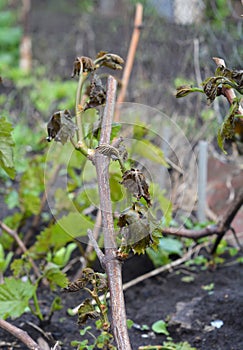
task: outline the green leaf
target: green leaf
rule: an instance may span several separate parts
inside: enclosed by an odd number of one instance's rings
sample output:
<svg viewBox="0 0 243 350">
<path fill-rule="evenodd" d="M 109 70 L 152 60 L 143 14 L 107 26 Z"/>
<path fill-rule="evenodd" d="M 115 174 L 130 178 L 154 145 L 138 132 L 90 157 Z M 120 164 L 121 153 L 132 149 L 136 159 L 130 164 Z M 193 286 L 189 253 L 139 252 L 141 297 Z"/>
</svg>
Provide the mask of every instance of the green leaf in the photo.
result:
<svg viewBox="0 0 243 350">
<path fill-rule="evenodd" d="M 160 190 L 162 189 L 157 188 L 159 189 L 155 192 L 156 194 L 156 198 L 159 202 L 160 206 L 160 208 L 163 212 L 163 221 L 167 227 L 169 225 L 172 219 L 172 203 L 169 199 L 164 196 L 163 191 Z M 156 187 L 158 187 L 157 185 Z"/>
<path fill-rule="evenodd" d="M 5 272 L 9 265 L 12 258 L 14 254 L 13 252 L 8 252 L 8 253 L 5 257 L 4 253 L 4 250 L 2 245 L 0 242 L 0 270 L 3 274 Z"/>
<path fill-rule="evenodd" d="M 68 247 L 63 247 L 58 250 L 55 254 L 53 258 L 53 263 L 60 266 L 65 266 L 68 262 L 72 253 L 76 248 L 77 247 L 76 243 L 71 243 L 66 246 Z"/>
<path fill-rule="evenodd" d="M 195 277 L 193 276 L 183 276 L 181 279 L 182 282 L 189 283 L 193 282 L 195 279 Z"/>
<path fill-rule="evenodd" d="M 90 330 L 93 328 L 90 326 L 85 327 L 84 329 L 80 330 L 80 335 L 83 336 Z"/>
<path fill-rule="evenodd" d="M 130 319 L 128 319 L 126 320 L 127 326 L 128 327 L 126 328 L 131 329 L 134 323 L 135 322 Z"/>
<path fill-rule="evenodd" d="M 164 237 L 160 239 L 159 247 L 160 249 L 165 251 L 170 254 L 176 254 L 180 256 L 184 255 L 183 254 L 183 246 L 182 242 L 177 239 L 168 237 Z"/>
<path fill-rule="evenodd" d="M 18 27 L 12 27 L 6 26 L 8 27 L 2 27 L 0 33 L 0 39 L 1 47 L 5 46 L 5 49 L 8 48 L 18 45 L 22 34 L 22 30 Z"/>
<path fill-rule="evenodd" d="M 11 133 L 13 129 L 11 123 L 7 122 L 5 118 L 1 117 L 0 120 L 1 127 L 0 130 L 0 167 L 2 167 L 6 172 L 9 176 L 9 177 L 13 179 L 15 175 L 15 171 L 13 157 L 13 153 L 14 141 L 13 141 Z"/>
<path fill-rule="evenodd" d="M 162 320 L 160 320 L 158 321 L 154 323 L 153 322 L 152 329 L 155 333 L 162 334 L 169 336 L 169 331 L 168 333 L 166 322 Z"/>
<path fill-rule="evenodd" d="M 146 249 L 146 252 L 155 267 L 157 267 L 162 266 L 167 264 L 171 261 L 169 257 L 168 253 L 167 253 L 163 251 L 157 251 L 149 247 L 149 248 Z"/>
<path fill-rule="evenodd" d="M 55 290 L 56 286 L 60 286 L 62 288 L 66 287 L 68 284 L 68 280 L 66 276 L 55 264 L 50 263 L 49 262 L 45 268 L 44 275 L 50 283 L 50 286 L 52 290 Z"/>
<path fill-rule="evenodd" d="M 62 217 L 57 223 L 48 228 L 47 228 L 38 235 L 37 240 L 34 246 L 33 245 L 30 251 L 38 254 L 45 253 L 50 250 L 53 246 L 55 251 L 61 248 L 65 245 L 73 240 L 73 238 L 84 236 L 87 234 L 87 230 L 88 228 L 92 229 L 92 222 L 85 216 L 76 212 L 74 213 L 72 212 L 67 215 Z"/>
<path fill-rule="evenodd" d="M 28 281 L 17 280 L 13 278 L 4 278 L 4 284 L 0 285 L 0 318 L 6 319 L 7 317 L 16 318 L 22 315 L 25 311 L 29 304 L 29 301 L 32 297 L 35 292 L 36 287 Z"/>
<path fill-rule="evenodd" d="M 243 257 L 238 257 L 237 260 L 238 263 L 243 264 Z"/>
<path fill-rule="evenodd" d="M 58 296 L 56 296 L 51 305 L 50 310 L 51 313 L 57 311 L 61 310 L 63 306 L 62 305 L 62 299 Z"/>
<path fill-rule="evenodd" d="M 110 185 L 111 198 L 112 202 L 118 202 L 123 199 L 123 195 L 122 188 L 120 184 L 121 178 L 120 174 L 116 173 L 112 173 L 111 172 L 109 181 Z"/>
<path fill-rule="evenodd" d="M 203 285 L 201 288 L 206 291 L 212 291 L 214 288 L 214 283 L 213 282 L 207 285 Z"/>
<path fill-rule="evenodd" d="M 166 161 L 164 155 L 163 151 L 160 148 L 153 144 L 148 140 L 139 140 L 134 143 L 132 148 L 133 152 L 156 163 L 160 164 L 168 168 L 169 166 Z"/>
<path fill-rule="evenodd" d="M 22 259 L 14 259 L 14 260 L 11 265 L 11 270 L 13 273 L 14 277 L 18 278 L 29 272 L 31 268 L 29 261 Z"/>
</svg>

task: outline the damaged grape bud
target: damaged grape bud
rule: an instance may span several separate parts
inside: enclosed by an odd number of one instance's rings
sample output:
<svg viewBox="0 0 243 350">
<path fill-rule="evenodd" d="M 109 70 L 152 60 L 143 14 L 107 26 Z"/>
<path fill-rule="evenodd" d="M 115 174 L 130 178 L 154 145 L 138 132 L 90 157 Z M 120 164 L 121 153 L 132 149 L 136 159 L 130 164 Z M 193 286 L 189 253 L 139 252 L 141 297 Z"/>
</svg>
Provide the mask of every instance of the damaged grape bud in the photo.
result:
<svg viewBox="0 0 243 350">
<path fill-rule="evenodd" d="M 76 58 L 73 64 L 73 69 L 71 77 L 79 76 L 82 69 L 82 72 L 91 72 L 95 70 L 95 66 L 91 58 L 83 56 Z"/>
</svg>

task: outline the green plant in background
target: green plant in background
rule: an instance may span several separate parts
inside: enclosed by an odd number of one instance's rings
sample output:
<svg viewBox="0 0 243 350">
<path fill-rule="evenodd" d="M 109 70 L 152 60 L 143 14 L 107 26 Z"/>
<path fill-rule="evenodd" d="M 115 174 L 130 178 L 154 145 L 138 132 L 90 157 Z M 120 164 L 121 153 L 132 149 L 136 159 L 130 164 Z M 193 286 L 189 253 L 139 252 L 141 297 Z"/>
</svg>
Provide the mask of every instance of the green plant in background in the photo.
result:
<svg viewBox="0 0 243 350">
<path fill-rule="evenodd" d="M 2 0 L 0 2 L 0 65 L 2 71 L 6 70 L 18 60 L 19 54 L 19 46 L 22 33 L 21 27 L 17 25 L 17 11 L 9 10 L 7 7 L 8 1 Z"/>
<path fill-rule="evenodd" d="M 6 256 L 2 245 L 1 243 L 0 245 L 0 284 L 4 283 L 3 282 L 3 275 L 4 273 L 7 269 L 8 268 L 12 258 L 14 254 L 13 252 L 8 252 Z"/>
</svg>

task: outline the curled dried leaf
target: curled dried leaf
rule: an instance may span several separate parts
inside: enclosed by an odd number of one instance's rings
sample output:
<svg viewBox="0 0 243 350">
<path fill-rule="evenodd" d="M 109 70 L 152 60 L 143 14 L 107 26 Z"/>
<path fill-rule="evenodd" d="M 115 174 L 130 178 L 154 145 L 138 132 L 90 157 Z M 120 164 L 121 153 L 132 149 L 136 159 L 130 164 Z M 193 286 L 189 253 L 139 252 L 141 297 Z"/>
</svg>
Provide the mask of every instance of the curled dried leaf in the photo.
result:
<svg viewBox="0 0 243 350">
<path fill-rule="evenodd" d="M 82 56 L 80 57 L 76 57 L 76 58 L 73 64 L 73 69 L 71 77 L 78 76 L 80 75 L 81 70 L 84 72 L 91 72 L 95 70 L 95 65 L 92 59 L 88 57 Z"/>
<path fill-rule="evenodd" d="M 232 70 L 222 65 L 220 66 L 218 66 L 215 73 L 216 76 L 221 76 L 227 78 L 229 81 L 222 82 L 228 84 L 232 87 L 239 91 L 239 92 L 243 93 L 243 70 Z"/>
<path fill-rule="evenodd" d="M 138 203 L 134 203 L 132 207 L 128 208 L 122 212 L 120 216 L 118 222 L 118 226 L 122 228 L 120 231 L 122 238 L 122 244 L 118 252 L 118 256 L 127 255 L 130 249 L 139 254 L 144 253 L 145 249 L 153 242 L 152 236 L 150 233 L 150 228 L 148 215 L 148 211 L 145 207 Z"/>
<path fill-rule="evenodd" d="M 108 289 L 108 282 L 106 274 L 98 273 L 96 273 L 96 287 L 98 291 L 98 292 L 105 293 Z"/>
<path fill-rule="evenodd" d="M 222 94 L 222 89 L 219 85 L 221 82 L 219 78 L 220 77 L 211 77 L 207 79 L 202 83 L 204 91 L 207 97 L 208 103 L 209 104 L 210 104 L 214 101 L 216 97 Z"/>
<path fill-rule="evenodd" d="M 56 142 L 62 142 L 60 143 L 65 144 L 69 138 L 72 138 L 77 128 L 75 124 L 72 120 L 72 118 L 71 113 L 67 110 L 63 110 L 65 111 L 59 111 L 53 114 L 49 121 L 47 125 L 47 129 L 48 137 L 46 138 L 49 143 L 53 138 Z"/>
<path fill-rule="evenodd" d="M 81 279 L 79 279 L 74 282 L 70 282 L 67 287 L 66 286 L 63 290 L 63 292 L 69 292 L 67 293 L 73 292 L 77 292 L 84 288 L 85 285 L 83 280 Z"/>
<path fill-rule="evenodd" d="M 99 52 L 95 61 L 96 67 L 105 66 L 112 69 L 116 70 L 120 70 L 124 67 L 121 66 L 124 64 L 124 61 L 119 55 L 105 52 L 104 51 L 100 51 L 102 52 Z"/>
<path fill-rule="evenodd" d="M 89 299 L 85 299 L 83 303 L 80 306 L 78 310 L 78 323 L 79 325 L 83 325 L 88 319 L 95 319 L 99 317 L 99 312 L 97 312 L 92 304 L 92 301 Z"/>
<path fill-rule="evenodd" d="M 96 149 L 97 152 L 106 156 L 110 157 L 114 160 L 120 159 L 119 158 L 119 153 L 118 149 L 108 144 L 100 144 Z"/>
<path fill-rule="evenodd" d="M 146 179 L 144 175 L 141 171 L 137 169 L 132 168 L 129 170 L 125 171 L 122 177 L 122 179 L 121 184 L 125 186 L 128 190 L 130 192 L 134 195 L 133 196 L 137 198 L 137 200 L 141 199 L 143 197 L 146 201 L 148 206 L 151 206 L 151 200 L 149 191 L 149 187 L 146 181 Z"/>
<path fill-rule="evenodd" d="M 82 272 L 81 277 L 77 280 L 68 284 L 69 285 L 62 290 L 65 292 L 76 292 L 84 288 L 85 287 L 95 279 L 95 272 L 90 268 L 86 268 L 82 270 Z"/>
<path fill-rule="evenodd" d="M 177 91 L 176 94 L 176 98 L 179 98 L 187 96 L 189 93 L 193 92 L 192 89 L 192 87 L 187 85 L 181 85 L 183 86 L 179 86 L 176 90 Z"/>
<path fill-rule="evenodd" d="M 96 107 L 104 104 L 106 100 L 106 90 L 101 81 L 96 74 L 94 74 L 91 80 L 90 86 L 88 90 L 89 100 L 90 101 L 85 104 L 84 110 L 86 110 L 89 108 L 94 108 Z"/>
</svg>

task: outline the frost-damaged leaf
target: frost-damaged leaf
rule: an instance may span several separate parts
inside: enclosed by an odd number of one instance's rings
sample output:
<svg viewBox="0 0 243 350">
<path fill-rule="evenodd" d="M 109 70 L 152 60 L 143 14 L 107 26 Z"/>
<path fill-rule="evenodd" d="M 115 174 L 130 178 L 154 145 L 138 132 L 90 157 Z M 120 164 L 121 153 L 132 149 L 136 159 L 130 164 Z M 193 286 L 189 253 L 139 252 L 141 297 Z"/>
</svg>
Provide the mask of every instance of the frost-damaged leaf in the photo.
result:
<svg viewBox="0 0 243 350">
<path fill-rule="evenodd" d="M 68 139 L 73 137 L 75 132 L 78 128 L 72 120 L 72 116 L 68 110 L 63 110 L 65 111 L 59 111 L 53 114 L 50 120 L 47 125 L 47 130 L 48 134 L 47 141 L 49 142 L 53 139 L 57 142 L 61 142 L 62 144 L 66 143 Z"/>
<path fill-rule="evenodd" d="M 84 108 L 84 110 L 86 110 L 90 108 L 94 108 L 96 107 L 104 104 L 106 100 L 106 90 L 101 81 L 96 74 L 94 74 L 91 81 L 88 93 L 90 99 L 89 100 L 85 105 Z"/>
<path fill-rule="evenodd" d="M 123 185 L 137 198 L 137 200 L 141 199 L 143 197 L 146 201 L 149 207 L 150 205 L 151 207 L 151 201 L 149 191 L 149 187 L 146 181 L 145 177 L 141 171 L 137 169 L 131 168 L 131 169 L 124 172 L 121 183 Z"/>
<path fill-rule="evenodd" d="M 71 77 L 73 78 L 75 75 L 79 76 L 81 71 L 81 68 L 83 72 L 91 72 L 95 70 L 95 65 L 92 59 L 88 57 L 82 56 L 80 57 L 76 57 L 76 58 L 73 64 L 73 69 Z"/>
<path fill-rule="evenodd" d="M 99 312 L 96 311 L 94 306 L 92 305 L 92 301 L 89 299 L 85 299 L 83 303 L 80 306 L 78 310 L 78 323 L 79 325 L 83 325 L 89 319 L 95 319 L 99 317 Z"/>
<path fill-rule="evenodd" d="M 64 292 L 76 292 L 82 289 L 87 286 L 92 287 L 98 290 L 98 292 L 103 292 L 103 293 L 108 290 L 108 284 L 107 277 L 105 274 L 99 273 L 94 272 L 91 268 L 86 268 L 82 270 L 82 274 L 80 278 L 74 282 L 69 283 L 67 287 L 65 289 L 64 287 Z"/>
<path fill-rule="evenodd" d="M 4 284 L 0 284 L 0 318 L 6 319 L 8 317 L 15 318 L 21 316 L 25 311 L 29 304 L 29 301 L 35 292 L 36 287 L 31 284 L 30 282 L 26 281 L 24 282 L 20 279 L 17 280 L 13 278 L 4 278 Z"/>
<path fill-rule="evenodd" d="M 128 252 L 131 248 L 135 253 L 140 254 L 144 254 L 145 250 L 152 242 L 152 236 L 150 233 L 150 228 L 148 216 L 148 210 L 142 205 L 138 203 L 134 203 L 133 206 L 128 208 L 122 212 L 120 216 L 118 222 L 118 226 L 122 228 L 120 231 L 122 238 L 122 244 L 120 248 L 120 253 Z"/>
<path fill-rule="evenodd" d="M 65 288 L 64 289 L 65 292 L 76 292 L 84 288 L 85 287 L 94 279 L 95 273 L 92 268 L 86 268 L 82 270 L 82 274 L 80 278 L 74 282 L 69 283 L 67 287 Z"/>
<path fill-rule="evenodd" d="M 218 85 L 221 83 L 221 79 L 218 78 L 220 77 L 209 77 L 211 78 L 207 78 L 202 84 L 204 91 L 207 97 L 208 103 L 209 104 L 210 104 L 214 101 L 216 97 L 221 95 L 222 93 L 222 87 Z"/>
<path fill-rule="evenodd" d="M 97 152 L 106 156 L 110 157 L 114 160 L 120 159 L 119 158 L 119 150 L 112 146 L 108 144 L 100 144 L 96 149 Z"/>
<path fill-rule="evenodd" d="M 176 88 L 176 98 L 179 98 L 184 97 L 191 93 L 196 92 L 203 92 L 203 90 L 199 88 L 190 86 L 188 85 L 183 85 Z"/>
<path fill-rule="evenodd" d="M 239 107 L 239 102 L 236 98 L 231 105 L 228 113 L 218 131 L 217 140 L 218 140 L 218 144 L 221 149 L 225 154 L 226 152 L 224 149 L 224 140 L 227 139 L 231 139 L 234 137 L 235 127 L 235 115 L 237 114 Z"/>
<path fill-rule="evenodd" d="M 123 68 L 122 65 L 124 62 L 124 60 L 118 55 L 110 53 L 108 53 L 104 51 L 100 51 L 97 56 L 95 63 L 97 67 L 104 66 L 116 70 L 120 70 Z"/>
<path fill-rule="evenodd" d="M 221 76 L 227 78 L 230 82 L 225 81 L 226 85 L 228 82 L 230 86 L 234 88 L 239 92 L 242 94 L 243 94 L 243 70 L 232 70 L 228 68 L 227 68 L 222 65 L 223 66 L 218 66 L 215 73 L 216 76 Z"/>
<path fill-rule="evenodd" d="M 13 159 L 13 148 L 15 144 L 12 138 L 12 137 L 11 133 L 13 129 L 11 124 L 4 119 L 6 118 L 0 117 L 0 122 L 1 126 L 0 131 L 0 167 L 2 167 L 9 176 L 9 177 L 13 179 L 15 175 L 15 171 Z"/>
</svg>

